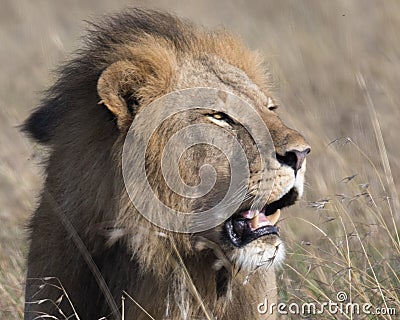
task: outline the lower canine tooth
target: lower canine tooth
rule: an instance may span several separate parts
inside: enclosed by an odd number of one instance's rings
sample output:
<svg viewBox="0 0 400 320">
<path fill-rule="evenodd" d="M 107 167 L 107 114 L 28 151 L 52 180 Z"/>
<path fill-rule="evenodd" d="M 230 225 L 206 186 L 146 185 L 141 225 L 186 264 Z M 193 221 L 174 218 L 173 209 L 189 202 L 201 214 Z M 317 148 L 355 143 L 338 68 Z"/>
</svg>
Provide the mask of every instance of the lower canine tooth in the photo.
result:
<svg viewBox="0 0 400 320">
<path fill-rule="evenodd" d="M 274 214 L 270 215 L 267 217 L 269 221 L 270 221 L 272 225 L 275 225 L 278 221 L 280 217 L 280 209 L 278 209 Z"/>
</svg>

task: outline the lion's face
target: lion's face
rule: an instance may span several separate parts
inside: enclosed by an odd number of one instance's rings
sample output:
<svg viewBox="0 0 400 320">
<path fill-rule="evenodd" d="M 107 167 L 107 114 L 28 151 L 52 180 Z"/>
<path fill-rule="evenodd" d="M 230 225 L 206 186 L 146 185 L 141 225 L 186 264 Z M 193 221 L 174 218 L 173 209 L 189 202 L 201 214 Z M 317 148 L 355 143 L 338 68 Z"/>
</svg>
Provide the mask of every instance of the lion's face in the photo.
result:
<svg viewBox="0 0 400 320">
<path fill-rule="evenodd" d="M 310 152 L 310 148 L 300 133 L 285 126 L 276 113 L 277 106 L 272 95 L 257 86 L 240 70 L 212 57 L 202 66 L 196 65 L 197 70 L 203 68 L 203 77 L 208 80 L 202 82 L 195 79 L 190 79 L 190 71 L 184 78 L 199 86 L 206 85 L 229 91 L 250 103 L 248 107 L 256 110 L 270 133 L 275 150 L 267 150 L 273 154 L 273 160 L 266 166 L 262 166 L 258 148 L 252 136 L 239 120 L 231 116 L 230 110 L 223 112 L 197 111 L 190 122 L 208 123 L 231 133 L 244 148 L 249 167 L 249 178 L 247 184 L 247 196 L 233 215 L 222 224 L 201 235 L 212 241 L 218 243 L 230 261 L 242 269 L 253 270 L 261 266 L 269 266 L 273 263 L 281 261 L 284 255 L 284 247 L 277 227 L 281 214 L 281 209 L 291 205 L 302 196 L 306 163 L 306 155 Z M 199 205 L 204 210 L 220 201 L 227 190 L 229 181 L 229 163 L 218 151 L 206 146 L 200 145 L 193 148 L 189 161 L 184 168 L 192 170 L 186 170 L 185 182 L 195 184 L 200 182 L 198 176 L 202 164 L 211 164 L 220 175 L 215 184 L 214 195 L 207 205 L 202 201 Z M 274 181 L 262 181 L 270 178 Z M 214 78 L 217 73 L 218 79 Z"/>
<path fill-rule="evenodd" d="M 267 266 L 281 261 L 284 255 L 284 247 L 279 234 L 278 224 L 281 214 L 281 209 L 292 205 L 303 194 L 303 186 L 306 167 L 306 156 L 311 150 L 299 133 L 285 126 L 273 110 L 272 97 L 266 98 L 271 104 L 270 108 L 263 106 L 257 109 L 270 131 L 275 147 L 275 158 L 269 167 L 262 168 L 256 144 L 247 130 L 238 122 L 226 113 L 206 111 L 196 113 L 191 123 L 208 123 L 228 131 L 233 134 L 244 148 L 248 160 L 250 176 L 248 181 L 246 198 L 240 205 L 236 212 L 222 224 L 208 231 L 202 232 L 202 236 L 218 244 L 232 263 L 244 270 L 254 270 L 261 266 Z M 199 173 L 204 164 L 211 165 L 216 171 L 218 177 L 209 197 L 198 201 L 194 201 L 193 212 L 208 209 L 218 203 L 226 193 L 230 182 L 230 170 L 229 163 L 220 151 L 204 145 L 199 145 L 193 147 L 182 161 L 181 168 L 187 168 L 182 174 L 186 183 L 194 185 L 200 184 Z M 261 184 L 263 177 L 271 177 L 271 172 L 275 173 L 272 183 Z"/>
</svg>

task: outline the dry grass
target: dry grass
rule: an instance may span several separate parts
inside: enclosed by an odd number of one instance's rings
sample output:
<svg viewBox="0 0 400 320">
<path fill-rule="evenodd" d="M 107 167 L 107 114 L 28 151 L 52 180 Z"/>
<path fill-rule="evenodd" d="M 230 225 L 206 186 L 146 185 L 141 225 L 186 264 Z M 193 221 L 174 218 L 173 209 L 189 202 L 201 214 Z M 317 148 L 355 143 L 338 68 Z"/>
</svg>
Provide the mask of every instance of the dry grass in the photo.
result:
<svg viewBox="0 0 400 320">
<path fill-rule="evenodd" d="M 353 301 L 394 306 L 400 314 L 400 211 L 397 192 L 400 179 L 400 149 L 398 141 L 400 134 L 400 92 L 397 87 L 400 82 L 400 2 L 395 0 L 382 2 L 360 0 L 348 1 L 251 1 L 198 1 L 194 3 L 176 0 L 168 1 L 146 1 L 146 6 L 169 9 L 207 26 L 222 24 L 242 36 L 251 47 L 260 49 L 265 56 L 278 83 L 282 103 L 281 114 L 287 123 L 304 133 L 313 148 L 308 164 L 306 196 L 300 205 L 283 212 L 285 219 L 281 224 L 288 248 L 287 261 L 279 273 L 281 301 L 336 301 L 336 293 L 344 290 Z M 0 319 L 21 319 L 23 306 L 24 256 L 26 252 L 24 227 L 41 184 L 32 149 L 16 128 L 38 102 L 41 91 L 52 81 L 50 71 L 67 56 L 67 52 L 78 46 L 78 39 L 84 27 L 82 21 L 96 14 L 119 10 L 128 5 L 145 4 L 141 2 L 77 0 L 59 2 L 46 0 L 32 1 L 2 0 L 0 14 L 0 58 L 2 62 L 0 78 L 0 287 Z M 391 319 L 388 315 L 376 319 Z M 325 314 L 318 319 L 330 318 Z"/>
</svg>

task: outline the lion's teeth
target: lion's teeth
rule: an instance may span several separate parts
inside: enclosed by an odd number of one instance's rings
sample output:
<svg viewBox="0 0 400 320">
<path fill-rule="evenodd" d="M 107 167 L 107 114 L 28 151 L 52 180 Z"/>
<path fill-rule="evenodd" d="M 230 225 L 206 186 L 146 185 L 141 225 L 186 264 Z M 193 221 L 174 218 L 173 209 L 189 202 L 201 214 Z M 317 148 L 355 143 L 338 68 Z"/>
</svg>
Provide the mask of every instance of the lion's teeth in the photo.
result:
<svg viewBox="0 0 400 320">
<path fill-rule="evenodd" d="M 256 229 L 258 228 L 259 214 L 258 212 L 257 216 L 256 214 L 251 221 L 251 228 Z"/>
<path fill-rule="evenodd" d="M 280 209 L 278 209 L 274 214 L 267 216 L 266 216 L 261 212 L 256 211 L 255 213 L 247 214 L 246 218 L 250 219 L 249 224 L 252 230 L 255 230 L 262 227 L 276 224 L 280 217 Z"/>
<path fill-rule="evenodd" d="M 272 225 L 275 225 L 278 221 L 280 217 L 280 209 L 278 209 L 274 214 L 270 215 L 267 217 L 269 221 L 270 221 Z"/>
</svg>

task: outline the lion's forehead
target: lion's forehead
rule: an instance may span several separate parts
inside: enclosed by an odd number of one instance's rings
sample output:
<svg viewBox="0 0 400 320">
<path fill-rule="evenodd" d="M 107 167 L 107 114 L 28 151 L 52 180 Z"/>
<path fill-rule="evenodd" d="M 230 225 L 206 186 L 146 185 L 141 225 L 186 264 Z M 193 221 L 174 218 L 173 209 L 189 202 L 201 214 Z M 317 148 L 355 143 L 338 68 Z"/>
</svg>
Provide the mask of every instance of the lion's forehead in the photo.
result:
<svg viewBox="0 0 400 320">
<path fill-rule="evenodd" d="M 272 95 L 265 88 L 261 88 L 253 82 L 245 72 L 237 67 L 225 62 L 222 58 L 214 56 L 206 56 L 201 59 L 186 59 L 180 62 L 176 72 L 175 90 L 179 90 L 194 87 L 211 87 L 229 92 L 239 97 L 247 102 L 252 106 L 257 108 L 266 107 L 270 101 L 274 101 Z"/>
</svg>

